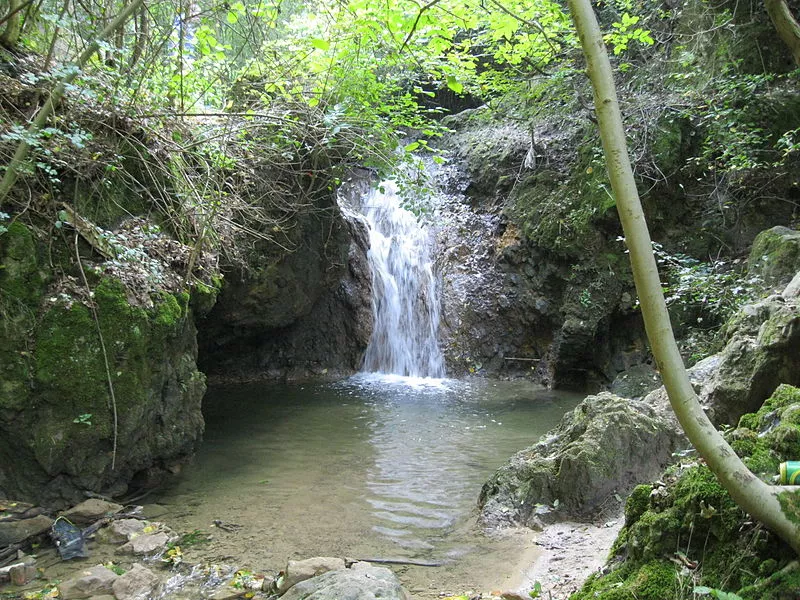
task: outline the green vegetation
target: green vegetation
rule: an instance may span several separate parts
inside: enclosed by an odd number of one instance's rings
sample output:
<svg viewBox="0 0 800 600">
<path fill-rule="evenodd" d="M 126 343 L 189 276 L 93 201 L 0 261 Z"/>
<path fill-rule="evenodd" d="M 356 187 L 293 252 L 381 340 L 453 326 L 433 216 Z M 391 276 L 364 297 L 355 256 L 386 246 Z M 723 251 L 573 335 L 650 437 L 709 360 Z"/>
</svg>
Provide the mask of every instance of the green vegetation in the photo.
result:
<svg viewBox="0 0 800 600">
<path fill-rule="evenodd" d="M 15 412 L 34 403 L 52 417 L 31 428 L 30 450 L 47 475 L 78 472 L 81 461 L 101 473 L 109 470 L 109 456 L 67 452 L 91 439 L 116 440 L 118 429 L 134 429 L 124 418 L 154 404 L 147 391 L 157 386 L 170 396 L 201 390 L 204 378 L 194 368 L 193 316 L 209 313 L 223 284 L 219 259 L 253 281 L 247 304 L 281 301 L 287 261 L 313 236 L 325 236 L 326 265 L 305 265 L 309 272 L 332 278 L 345 268 L 347 247 L 330 225 L 338 189 L 356 166 L 399 178 L 409 198 L 420 188 L 420 161 L 464 160 L 475 190 L 494 197 L 493 213 L 520 236 L 513 245 L 553 272 L 548 293 L 562 298 L 547 345 L 572 334 L 589 344 L 601 336 L 603 320 L 638 310 L 628 291 L 633 279 L 622 245 L 618 216 L 628 220 L 627 195 L 642 195 L 645 215 L 663 242 L 653 247 L 646 237 L 626 239 L 636 262 L 655 250 L 667 272 L 663 281 L 650 263 L 635 272 L 648 275 L 654 297 L 663 283 L 689 343 L 682 350 L 694 361 L 718 348 L 717 329 L 772 276 L 744 274 L 743 252 L 759 230 L 796 219 L 800 107 L 796 90 L 800 73 L 782 45 L 762 43 L 775 27 L 797 62 L 791 27 L 775 17 L 776 0 L 764 8 L 695 0 L 675 8 L 644 0 L 608 0 L 598 3 L 597 48 L 607 44 L 620 77 L 624 115 L 635 163 L 620 192 L 614 168 L 608 172 L 593 116 L 618 103 L 590 90 L 584 78 L 578 38 L 563 4 L 554 1 L 436 0 L 432 2 L 347 0 L 333 5 L 286 0 L 274 2 L 71 2 L 11 0 L 1 17 L 0 132 L 0 316 L 0 407 Z M 680 548 L 688 526 L 694 541 L 713 537 L 717 545 L 705 558 L 711 573 L 732 563 L 729 543 L 742 515 L 708 471 L 698 464 L 675 475 L 675 493 L 658 511 L 642 488 L 629 503 L 624 545 L 642 565 L 621 568 L 611 590 L 598 577 L 591 584 L 613 598 L 651 598 L 686 584 L 681 570 L 662 561 L 665 540 Z M 731 433 L 731 442 L 758 475 L 767 474 L 798 438 L 789 414 L 785 424 L 762 436 L 745 426 Z M 786 567 L 777 554 L 756 564 L 762 530 L 754 526 L 747 568 Z M 709 595 L 745 584 L 742 580 L 708 574 Z M 646 299 L 644 311 L 656 348 L 669 329 L 650 321 Z M 170 353 L 183 368 L 173 379 L 173 367 L 152 359 Z M 299 288 L 296 295 L 300 313 L 315 301 Z M 619 117 L 616 156 L 627 146 Z M 795 496 L 783 495 L 784 513 L 795 511 Z M 753 252 L 775 255 L 766 237 Z M 664 372 L 679 372 L 677 352 Z M 298 227 L 299 216 L 310 216 L 314 227 Z M 697 446 L 717 435 L 706 427 Z"/>
<path fill-rule="evenodd" d="M 762 526 L 753 522 L 746 513 L 742 512 L 703 462 L 685 460 L 666 471 L 658 484 L 638 486 L 630 495 L 625 508 L 625 525 L 611 553 L 610 562 L 614 567 L 610 574 L 592 578 L 571 600 L 643 597 L 642 583 L 658 575 L 670 597 L 676 599 L 707 595 L 719 598 L 778 599 L 797 588 L 796 558 L 793 551 Z M 737 428 L 726 432 L 726 439 L 752 470 L 770 481 L 777 475 L 779 462 L 796 458 L 800 440 L 800 389 L 782 384 L 758 412 L 743 416 Z M 796 503 L 787 499 L 788 513 L 796 515 Z"/>
</svg>

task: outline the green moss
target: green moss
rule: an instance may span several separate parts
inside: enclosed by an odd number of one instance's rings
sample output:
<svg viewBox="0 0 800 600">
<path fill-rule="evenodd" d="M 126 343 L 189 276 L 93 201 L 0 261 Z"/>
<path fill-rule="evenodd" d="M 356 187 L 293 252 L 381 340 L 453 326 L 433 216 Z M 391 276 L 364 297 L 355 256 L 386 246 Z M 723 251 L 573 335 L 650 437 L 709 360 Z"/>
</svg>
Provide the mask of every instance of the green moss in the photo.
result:
<svg viewBox="0 0 800 600">
<path fill-rule="evenodd" d="M 778 226 L 761 232 L 754 240 L 751 252 L 748 261 L 748 267 L 751 275 L 759 275 L 765 279 L 767 283 L 771 284 L 790 279 L 800 268 L 800 233 L 785 227 Z"/>
<path fill-rule="evenodd" d="M 643 484 L 635 487 L 627 499 L 625 506 L 625 524 L 629 525 L 637 521 L 642 514 L 648 509 L 650 501 L 650 495 L 653 489 L 652 485 L 647 484 Z"/>
<path fill-rule="evenodd" d="M 151 311 L 131 306 L 128 302 L 125 289 L 117 279 L 106 278 L 94 289 L 97 323 L 89 308 L 77 302 L 53 305 L 44 313 L 35 333 L 35 382 L 43 418 L 32 427 L 33 451 L 39 463 L 51 472 L 82 472 L 79 462 L 92 461 L 99 473 L 108 467 L 113 433 L 113 410 L 109 382 L 110 375 L 121 432 L 139 420 L 135 417 L 146 403 L 156 374 L 161 365 L 156 357 L 163 355 L 171 339 L 182 330 L 189 296 L 162 294 Z M 84 456 L 80 449 L 96 447 L 90 440 L 108 439 L 109 455 Z M 75 421 L 78 416 L 90 414 L 91 426 Z"/>
<path fill-rule="evenodd" d="M 796 561 L 790 563 L 780 570 L 776 570 L 778 565 L 776 561 L 765 561 L 768 565 L 769 572 L 758 572 L 765 578 L 752 585 L 749 585 L 739 590 L 738 594 L 745 600 L 785 600 L 797 598 L 797 594 L 800 589 L 800 564 Z"/>
<path fill-rule="evenodd" d="M 641 565 L 637 570 L 624 567 L 605 576 L 594 576 L 589 579 L 580 591 L 570 597 L 570 600 L 662 600 L 673 597 L 677 584 L 676 568 L 672 563 L 657 561 L 651 561 Z"/>
<path fill-rule="evenodd" d="M 786 491 L 778 495 L 778 499 L 782 510 L 785 516 L 791 521 L 800 525 L 800 491 Z"/>
<path fill-rule="evenodd" d="M 7 299 L 15 299 L 30 306 L 37 305 L 43 293 L 45 278 L 39 270 L 37 245 L 32 232 L 29 228 L 19 221 L 14 221 L 8 225 L 7 231 L 0 235 L 0 293 Z"/>
</svg>

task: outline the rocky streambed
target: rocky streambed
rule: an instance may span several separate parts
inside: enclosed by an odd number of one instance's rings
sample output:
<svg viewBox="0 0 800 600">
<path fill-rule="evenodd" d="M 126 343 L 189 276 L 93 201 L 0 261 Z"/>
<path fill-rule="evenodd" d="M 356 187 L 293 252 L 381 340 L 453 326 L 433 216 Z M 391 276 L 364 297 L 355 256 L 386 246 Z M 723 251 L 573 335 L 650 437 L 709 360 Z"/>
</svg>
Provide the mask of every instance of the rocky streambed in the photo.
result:
<svg viewBox="0 0 800 600">
<path fill-rule="evenodd" d="M 514 562 L 516 572 L 513 577 L 490 570 L 498 564 L 490 555 L 485 557 L 486 580 L 496 584 L 482 589 L 468 589 L 447 576 L 448 564 L 398 559 L 374 559 L 370 562 L 350 557 L 312 557 L 289 561 L 278 571 L 263 570 L 240 560 L 237 556 L 220 556 L 226 548 L 224 537 L 241 533 L 241 525 L 217 521 L 207 531 L 177 532 L 166 523 L 146 516 L 164 511 L 156 505 L 124 506 L 99 499 L 90 499 L 58 515 L 58 523 L 43 515 L 27 516 L 34 506 L 4 502 L 0 532 L 5 542 L 27 536 L 5 550 L 17 550 L 3 561 L 10 565 L 0 568 L 0 594 L 4 598 L 61 598 L 65 600 L 88 598 L 132 600 L 149 598 L 231 600 L 235 598 L 263 598 L 351 600 L 431 598 L 477 599 L 502 597 L 511 600 L 523 598 L 542 581 L 556 598 L 576 590 L 581 581 L 601 566 L 603 551 L 608 549 L 622 521 L 612 521 L 599 526 L 565 522 L 545 529 L 534 543 L 528 530 L 505 534 L 507 538 L 524 536 L 529 546 Z M 74 535 L 63 535 L 64 522 L 73 527 Z M 420 590 L 420 580 L 427 578 L 429 585 Z"/>
</svg>

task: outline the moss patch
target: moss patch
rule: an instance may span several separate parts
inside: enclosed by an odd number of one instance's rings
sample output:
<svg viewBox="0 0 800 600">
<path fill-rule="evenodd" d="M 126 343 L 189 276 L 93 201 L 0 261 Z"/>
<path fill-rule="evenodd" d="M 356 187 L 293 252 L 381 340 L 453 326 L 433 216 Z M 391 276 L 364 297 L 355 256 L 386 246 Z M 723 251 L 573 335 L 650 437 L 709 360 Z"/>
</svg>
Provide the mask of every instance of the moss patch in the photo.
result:
<svg viewBox="0 0 800 600">
<path fill-rule="evenodd" d="M 669 468 L 662 478 L 666 485 L 662 487 L 637 486 L 626 503 L 626 526 L 614 546 L 617 568 L 607 575 L 592 577 L 571 600 L 617 600 L 639 598 L 679 598 L 678 583 L 685 584 L 690 591 L 695 584 L 738 593 L 747 600 L 790 598 L 799 589 L 800 575 L 791 565 L 797 558 L 791 549 L 741 511 L 703 462 Z M 741 417 L 739 428 L 725 434 L 734 448 L 752 468 L 762 470 L 765 477 L 773 478 L 781 461 L 800 456 L 800 389 L 782 384 L 758 412 Z M 800 492 L 787 492 L 779 496 L 783 510 L 800 524 Z M 675 578 L 677 553 L 698 566 L 685 572 L 681 583 Z"/>
</svg>

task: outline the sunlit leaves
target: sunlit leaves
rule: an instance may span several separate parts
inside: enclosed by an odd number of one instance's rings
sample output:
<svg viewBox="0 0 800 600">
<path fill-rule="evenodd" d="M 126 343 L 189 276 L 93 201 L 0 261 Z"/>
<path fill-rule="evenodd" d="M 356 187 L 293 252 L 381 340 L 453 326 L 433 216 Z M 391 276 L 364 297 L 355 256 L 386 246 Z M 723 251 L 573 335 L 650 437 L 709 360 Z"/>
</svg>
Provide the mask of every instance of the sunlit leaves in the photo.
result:
<svg viewBox="0 0 800 600">
<path fill-rule="evenodd" d="M 461 94 L 463 91 L 463 85 L 456 77 L 452 75 L 448 75 L 446 79 L 447 87 L 451 90 L 457 94 Z"/>
<path fill-rule="evenodd" d="M 604 40 L 612 45 L 614 55 L 620 55 L 628 49 L 630 42 L 635 41 L 645 45 L 653 45 L 654 41 L 649 32 L 639 27 L 635 27 L 640 21 L 640 16 L 632 16 L 626 12 L 622 14 L 621 21 L 612 24 L 613 30 L 612 32 L 604 36 Z"/>
</svg>

